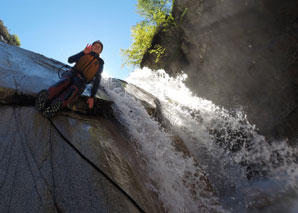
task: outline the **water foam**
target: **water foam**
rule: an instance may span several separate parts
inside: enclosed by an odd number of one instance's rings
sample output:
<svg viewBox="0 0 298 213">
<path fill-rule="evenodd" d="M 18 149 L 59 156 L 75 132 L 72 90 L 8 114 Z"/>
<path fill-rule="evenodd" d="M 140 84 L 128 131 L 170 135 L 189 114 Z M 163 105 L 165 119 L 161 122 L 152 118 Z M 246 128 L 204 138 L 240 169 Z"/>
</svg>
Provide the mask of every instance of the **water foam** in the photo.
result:
<svg viewBox="0 0 298 213">
<path fill-rule="evenodd" d="M 198 159 L 202 167 L 207 173 L 214 184 L 223 196 L 229 196 L 234 200 L 237 193 L 238 198 L 237 202 L 242 202 L 243 206 L 248 208 L 254 197 L 247 201 L 246 195 L 247 189 L 263 180 L 263 187 L 259 186 L 258 190 L 262 190 L 267 195 L 271 196 L 272 191 L 268 189 L 264 181 L 270 182 L 273 189 L 272 184 L 279 185 L 275 192 L 277 194 L 282 193 L 286 190 L 293 190 L 297 193 L 297 179 L 298 175 L 297 160 L 297 149 L 291 147 L 284 141 L 274 141 L 268 142 L 263 135 L 258 134 L 256 127 L 248 122 L 244 113 L 240 110 L 228 111 L 213 104 L 212 102 L 193 95 L 183 82 L 188 77 L 184 74 L 174 78 L 170 77 L 162 70 L 154 72 L 146 68 L 134 72 L 128 77 L 127 81 L 142 88 L 157 97 L 161 103 L 163 116 L 167 118 L 175 128 L 175 130 L 185 142 L 195 159 Z M 250 181 L 246 178 L 251 178 L 256 182 Z M 229 193 L 229 188 L 234 188 Z"/>
<path fill-rule="evenodd" d="M 131 96 L 116 82 L 110 79 L 105 79 L 102 83 L 109 95 L 115 103 L 114 110 L 119 120 L 127 129 L 135 144 L 132 144 L 138 151 L 140 159 L 151 182 L 146 186 L 157 193 L 165 208 L 169 212 L 221 212 L 223 211 L 217 199 L 213 194 L 212 188 L 207 179 L 202 169 L 196 165 L 192 157 L 187 157 L 181 152 L 176 151 L 172 144 L 172 140 L 170 135 L 162 130 L 158 122 L 151 118 L 148 114 L 146 110 L 136 99 Z"/>
</svg>

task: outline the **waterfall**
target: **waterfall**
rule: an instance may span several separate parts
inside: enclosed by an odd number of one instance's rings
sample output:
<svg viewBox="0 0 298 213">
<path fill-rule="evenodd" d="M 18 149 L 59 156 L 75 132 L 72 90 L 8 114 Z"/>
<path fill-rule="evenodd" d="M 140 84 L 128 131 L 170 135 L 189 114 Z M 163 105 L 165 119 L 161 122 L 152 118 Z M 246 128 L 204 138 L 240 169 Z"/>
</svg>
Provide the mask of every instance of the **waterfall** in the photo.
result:
<svg viewBox="0 0 298 213">
<path fill-rule="evenodd" d="M 115 103 L 113 108 L 117 118 L 126 128 L 134 142 L 134 146 L 138 152 L 140 161 L 151 181 L 147 183 L 147 187 L 158 194 L 159 198 L 162 202 L 166 211 L 173 212 L 256 212 L 263 208 L 267 210 L 278 209 L 292 211 L 297 210 L 297 179 L 298 175 L 297 162 L 297 149 L 288 145 L 286 141 L 267 141 L 265 137 L 259 134 L 256 127 L 249 123 L 241 108 L 230 111 L 217 106 L 210 101 L 193 95 L 182 82 L 188 77 L 184 74 L 173 78 L 167 75 L 163 70 L 154 71 L 145 68 L 134 71 L 127 79 L 128 82 L 141 88 L 158 98 L 163 117 L 169 121 L 174 131 L 181 138 L 191 155 L 186 155 L 174 147 L 171 134 L 163 129 L 157 121 L 149 115 L 140 102 L 126 92 L 121 86 L 111 79 L 104 79 L 102 84 Z"/>
</svg>

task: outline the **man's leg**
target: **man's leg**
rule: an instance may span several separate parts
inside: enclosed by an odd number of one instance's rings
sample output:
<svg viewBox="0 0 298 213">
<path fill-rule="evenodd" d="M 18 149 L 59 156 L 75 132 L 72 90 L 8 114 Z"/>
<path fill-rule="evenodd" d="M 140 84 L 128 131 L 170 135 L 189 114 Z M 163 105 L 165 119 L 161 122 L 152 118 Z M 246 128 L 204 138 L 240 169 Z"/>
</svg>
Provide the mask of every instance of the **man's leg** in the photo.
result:
<svg viewBox="0 0 298 213">
<path fill-rule="evenodd" d="M 56 97 L 67 88 L 73 80 L 75 74 L 72 70 L 71 72 L 67 72 L 62 76 L 63 78 L 59 81 L 50 87 L 49 86 L 48 90 L 43 90 L 39 92 L 36 98 L 35 105 L 36 109 L 39 111 L 41 111 L 48 107 L 52 100 Z"/>
<path fill-rule="evenodd" d="M 86 81 L 77 77 L 75 77 L 73 82 L 59 97 L 52 101 L 51 105 L 43 112 L 43 115 L 46 117 L 52 117 L 55 113 L 59 111 L 63 108 L 67 106 L 67 104 L 71 102 L 74 98 L 74 97 L 79 95 L 84 91 L 86 83 Z"/>
<path fill-rule="evenodd" d="M 86 86 L 86 82 L 85 79 L 81 79 L 82 78 L 78 77 L 79 76 L 75 77 L 73 82 L 71 86 L 64 91 L 59 97 L 62 101 L 62 107 L 66 107 L 74 98 L 75 97 L 81 94 L 84 90 Z"/>
<path fill-rule="evenodd" d="M 40 111 L 44 110 L 47 104 L 48 101 L 49 103 L 48 92 L 47 90 L 41 90 L 37 95 L 35 101 L 35 108 L 39 111 Z"/>
<path fill-rule="evenodd" d="M 48 89 L 48 97 L 51 101 L 52 100 L 55 98 L 65 90 L 70 84 L 74 79 L 75 78 L 75 74 L 72 70 L 71 72 L 68 72 L 63 75 L 61 80 L 56 83 L 50 87 Z"/>
</svg>

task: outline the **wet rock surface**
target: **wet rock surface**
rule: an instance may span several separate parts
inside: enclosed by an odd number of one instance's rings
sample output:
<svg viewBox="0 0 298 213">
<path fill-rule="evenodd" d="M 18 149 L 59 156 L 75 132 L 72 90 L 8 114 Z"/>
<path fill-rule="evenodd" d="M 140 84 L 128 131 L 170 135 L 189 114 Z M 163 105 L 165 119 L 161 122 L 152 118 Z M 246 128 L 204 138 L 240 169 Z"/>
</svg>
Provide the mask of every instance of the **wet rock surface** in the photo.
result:
<svg viewBox="0 0 298 213">
<path fill-rule="evenodd" d="M 90 86 L 64 110 L 51 119 L 46 119 L 34 109 L 34 102 L 36 94 L 59 80 L 57 72 L 64 64 L 53 59 L 16 47 L 0 43 L 0 110 L 2 117 L 0 124 L 0 197 L 0 212 L 136 212 L 140 211 L 106 176 L 110 178 L 121 188 L 146 212 L 163 212 L 170 211 L 176 208 L 202 209 L 209 212 L 221 212 L 222 208 L 216 192 L 207 175 L 201 167 L 200 162 L 192 159 L 192 155 L 182 139 L 176 134 L 169 121 L 164 117 L 161 105 L 156 97 L 136 86 L 119 79 L 109 79 L 103 83 L 96 96 L 94 109 L 90 110 L 86 102 L 90 92 Z M 121 113 L 140 116 L 136 128 L 132 127 L 121 122 Z M 145 129 L 141 134 L 147 135 L 152 141 L 132 136 L 128 131 L 140 128 Z M 177 167 L 173 168 L 176 164 L 175 159 L 159 156 L 166 148 L 170 155 L 179 157 Z M 119 106 L 125 105 L 126 100 L 133 104 L 126 107 L 127 111 L 119 111 Z M 175 194 L 180 197 L 177 202 L 181 202 L 185 207 L 178 207 L 176 203 L 168 204 L 176 199 Z M 140 147 L 143 142 L 151 145 L 142 152 Z M 116 96 L 111 95 L 111 91 L 128 98 L 120 99 Z M 180 194 L 180 187 L 185 191 L 186 197 Z M 166 136 L 164 142 L 157 135 Z M 189 165 L 190 169 L 183 168 L 184 164 Z M 185 203 L 194 203 L 191 207 Z M 176 183 L 179 187 L 175 189 Z"/>
<path fill-rule="evenodd" d="M 145 179 L 135 157 L 137 153 L 128 145 L 129 140 L 122 132 L 121 126 L 113 119 L 112 102 L 105 93 L 103 89 L 97 94 L 95 102 L 95 109 L 89 110 L 86 103 L 87 97 L 85 93 L 66 109 L 50 120 L 44 118 L 34 108 L 34 100 L 37 92 L 48 87 L 58 79 L 57 71 L 63 64 L 59 62 L 17 47 L 11 46 L 0 42 L 0 109 L 1 113 L 0 130 L 0 212 L 139 212 L 135 205 L 122 193 L 103 175 L 89 163 L 91 162 L 113 180 L 127 193 L 147 212 L 161 212 L 161 206 L 155 194 L 147 190 L 144 184 Z M 67 141 L 79 151 L 81 155 L 70 146 Z"/>
<path fill-rule="evenodd" d="M 156 69 L 163 68 L 170 74 L 175 76 L 183 71 L 189 76 L 185 83 L 191 90 L 199 96 L 213 101 L 215 104 L 234 109 L 241 106 L 247 115 L 250 122 L 255 124 L 260 129 L 261 133 L 270 138 L 297 137 L 297 119 L 293 119 L 293 114 L 296 118 L 298 104 L 297 100 L 297 51 L 298 45 L 297 41 L 298 35 L 297 26 L 298 2 L 294 0 L 285 1 L 271 0 L 247 0 L 235 1 L 231 0 L 219 1 L 178 0 L 174 1 L 173 14 L 177 25 L 165 30 L 161 28 L 152 41 L 152 46 L 159 44 L 166 48 L 166 54 L 161 58 L 159 63 L 155 64 L 155 56 L 146 53 L 141 65 Z"/>
</svg>

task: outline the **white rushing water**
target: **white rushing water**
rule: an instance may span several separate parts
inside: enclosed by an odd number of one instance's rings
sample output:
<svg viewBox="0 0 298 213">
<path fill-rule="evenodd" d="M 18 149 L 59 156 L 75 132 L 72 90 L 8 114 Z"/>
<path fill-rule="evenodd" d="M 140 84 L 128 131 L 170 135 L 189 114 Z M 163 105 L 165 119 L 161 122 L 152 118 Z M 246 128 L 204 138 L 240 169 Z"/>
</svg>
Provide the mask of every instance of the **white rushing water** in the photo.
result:
<svg viewBox="0 0 298 213">
<path fill-rule="evenodd" d="M 215 105 L 210 101 L 194 96 L 185 86 L 183 82 L 188 76 L 182 75 L 172 79 L 162 70 L 154 72 L 146 68 L 134 71 L 129 77 L 127 81 L 143 89 L 158 98 L 163 117 L 171 124 L 172 130 L 183 142 L 191 154 L 186 155 L 176 149 L 172 140 L 172 133 L 166 132 L 154 118 L 150 117 L 142 104 L 129 94 L 116 82 L 109 79 L 103 79 L 103 85 L 115 103 L 114 109 L 120 122 L 124 125 L 132 138 L 143 162 L 145 169 L 151 180 L 148 184 L 149 189 L 156 192 L 168 212 L 257 212 L 263 210 L 270 212 L 280 209 L 284 212 L 295 212 L 297 208 L 297 179 L 298 175 L 297 162 L 298 150 L 288 146 L 285 141 L 275 141 L 267 142 L 263 136 L 258 134 L 255 127 L 248 122 L 244 113 L 239 110 L 230 112 Z"/>
</svg>

